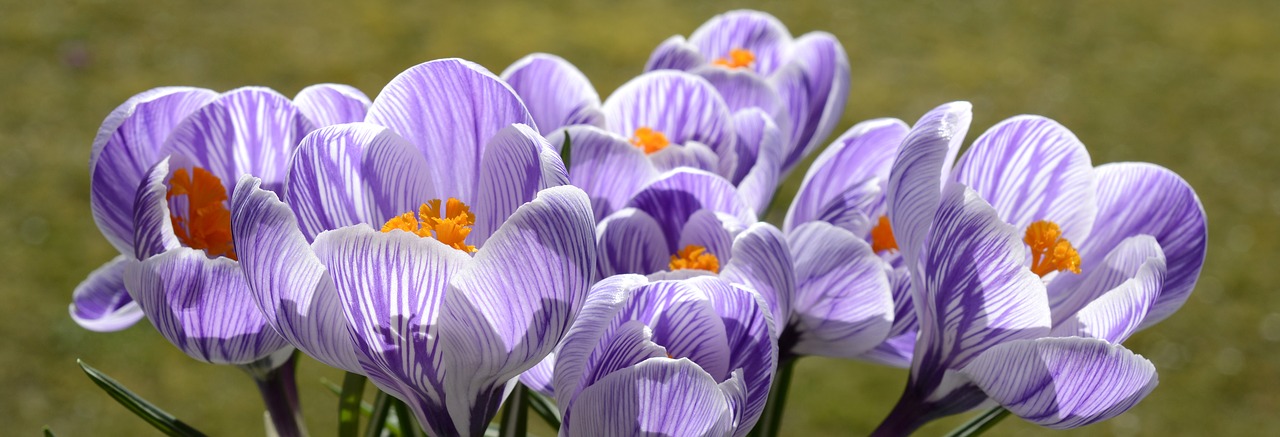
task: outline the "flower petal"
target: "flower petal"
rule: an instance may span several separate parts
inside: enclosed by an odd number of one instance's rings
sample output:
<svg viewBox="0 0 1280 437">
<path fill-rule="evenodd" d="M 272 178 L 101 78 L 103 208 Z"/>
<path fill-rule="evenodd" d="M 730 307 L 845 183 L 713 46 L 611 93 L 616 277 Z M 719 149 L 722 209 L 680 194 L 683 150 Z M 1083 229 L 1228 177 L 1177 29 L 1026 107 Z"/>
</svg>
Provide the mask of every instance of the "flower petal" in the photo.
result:
<svg viewBox="0 0 1280 437">
<path fill-rule="evenodd" d="M 728 107 L 730 112 L 736 112 L 750 108 L 757 108 L 763 111 L 771 117 L 783 117 L 789 121 L 789 117 L 782 99 L 772 84 L 753 71 L 741 69 L 730 69 L 708 65 L 696 69 L 691 72 L 708 81 L 721 95 Z"/>
<path fill-rule="evenodd" d="M 367 96 L 358 89 L 348 85 L 327 83 L 313 85 L 303 89 L 294 97 L 293 102 L 304 115 L 318 128 L 340 124 L 359 122 L 365 119 L 371 102 Z"/>
<path fill-rule="evenodd" d="M 130 260 L 125 267 L 124 282 L 131 295 L 162 335 L 189 356 L 201 361 L 217 364 L 249 364 L 289 346 L 265 321 L 253 302 L 250 291 L 236 262 L 226 258 L 209 259 L 202 251 L 187 248 L 178 248 L 141 261 Z"/>
<path fill-rule="evenodd" d="M 731 229 L 732 223 L 727 223 L 710 210 L 699 210 L 690 216 L 681 232 L 680 238 L 677 247 L 682 249 L 690 245 L 695 245 L 703 247 L 711 254 L 717 257 L 721 265 L 726 265 L 732 257 L 732 247 L 734 243 L 734 229 Z"/>
<path fill-rule="evenodd" d="M 520 382 L 530 389 L 544 396 L 550 397 L 554 398 L 554 384 L 555 352 L 552 352 L 532 367 L 521 374 L 519 378 Z"/>
<path fill-rule="evenodd" d="M 796 291 L 794 308 L 796 329 L 800 336 L 792 351 L 796 354 L 828 356 L 842 358 L 855 358 L 884 342 L 890 333 L 895 309 L 890 283 L 885 273 L 884 263 L 861 238 L 841 228 L 819 221 L 800 226 L 787 237 L 795 260 Z"/>
<path fill-rule="evenodd" d="M 808 106 L 789 106 L 788 111 L 793 119 L 791 141 L 793 147 L 785 157 L 783 169 L 787 173 L 830 135 L 843 114 L 847 101 L 850 84 L 850 67 L 844 49 L 834 36 L 825 32 L 811 32 L 797 39 L 791 50 L 792 62 L 800 64 L 804 73 L 803 87 L 794 85 L 778 87 L 784 101 L 791 103 L 802 102 Z M 803 91 L 808 96 L 804 99 L 797 99 L 786 94 Z M 795 79 L 795 74 L 780 75 L 778 80 Z M 797 116 L 802 110 L 805 116 Z"/>
<path fill-rule="evenodd" d="M 974 359 L 961 372 L 995 401 L 1015 414 L 1035 424 L 1055 429 L 1064 429 L 1082 426 L 1111 418 L 1131 408 L 1153 390 L 1158 383 L 1158 376 L 1151 362 L 1118 345 L 1113 345 L 1101 340 L 1080 338 L 1047 338 L 1011 342 L 996 346 Z"/>
<path fill-rule="evenodd" d="M 554 370 L 554 382 L 556 402 L 562 414 L 566 413 L 568 408 L 584 387 L 585 380 L 589 377 L 592 370 L 591 362 L 596 348 L 613 325 L 618 314 L 635 293 L 635 290 L 649 282 L 644 276 L 624 274 L 607 277 L 593 285 L 577 317 L 561 343 L 561 347 L 556 353 L 556 364 Z"/>
<path fill-rule="evenodd" d="M 160 148 L 174 128 L 191 113 L 216 97 L 216 93 L 206 89 L 179 87 L 155 88 L 134 96 L 111 112 L 103 122 L 94 140 L 89 164 L 90 174 L 90 202 L 95 222 L 107 240 L 123 254 L 133 254 L 134 229 L 133 218 L 135 196 L 147 170 L 162 158 Z"/>
<path fill-rule="evenodd" d="M 756 292 L 745 289 L 709 277 L 687 281 L 702 289 L 710 298 L 712 303 L 723 319 L 731 353 L 729 367 L 734 375 L 722 383 L 722 387 L 735 379 L 739 379 L 742 399 L 733 401 L 736 428 L 735 435 L 742 436 L 752 429 L 764 408 L 778 361 L 778 346 L 775 339 L 779 330 L 775 328 L 768 304 Z"/>
<path fill-rule="evenodd" d="M 124 266 L 131 257 L 120 255 L 91 272 L 74 290 L 69 310 L 71 318 L 83 328 L 100 332 L 109 332 L 121 330 L 131 326 L 145 315 L 129 295 L 124 284 Z"/>
<path fill-rule="evenodd" d="M 686 71 L 691 70 L 706 63 L 705 59 L 695 46 L 687 42 L 683 36 L 676 35 L 667 39 L 656 48 L 648 60 L 644 69 L 645 72 L 669 69 Z"/>
<path fill-rule="evenodd" d="M 649 128 L 662 133 L 671 143 L 680 144 L 695 141 L 706 145 L 718 154 L 733 145 L 734 137 L 731 124 L 731 115 L 726 104 L 714 87 L 701 77 L 687 73 L 669 70 L 662 70 L 641 75 L 622 85 L 604 102 L 603 109 L 609 130 L 628 138 L 639 128 Z"/>
<path fill-rule="evenodd" d="M 686 435 L 724 436 L 733 433 L 733 417 L 728 400 L 715 381 L 694 363 L 686 359 L 654 358 L 633 367 L 617 371 L 584 390 L 565 419 L 562 435 L 573 436 Z"/>
<path fill-rule="evenodd" d="M 520 97 L 535 120 L 542 135 L 548 135 L 555 131 L 571 125 L 589 125 L 604 127 L 604 116 L 600 109 L 601 103 L 600 97 L 586 76 L 576 67 L 559 56 L 543 53 L 534 53 L 515 62 L 500 75 Z"/>
<path fill-rule="evenodd" d="M 295 217 L 294 212 L 273 193 L 261 189 L 256 178 L 244 176 L 232 196 L 232 232 L 239 261 L 254 301 L 267 323 L 289 342 L 306 354 L 328 365 L 352 372 L 362 373 L 337 291 L 325 268 L 314 254 Z"/>
<path fill-rule="evenodd" d="M 474 204 L 476 222 L 468 240 L 479 247 L 522 205 L 534 199 L 543 183 L 543 162 L 540 156 L 544 150 L 550 147 L 544 138 L 529 126 L 517 124 L 504 128 L 492 137 L 485 148 L 482 159 Z"/>
<path fill-rule="evenodd" d="M 134 259 L 144 259 L 182 246 L 174 233 L 167 196 L 168 189 L 166 182 L 169 172 L 169 158 L 164 158 L 148 170 L 143 181 L 137 188 L 133 222 L 135 227 L 134 244 Z"/>
<path fill-rule="evenodd" d="M 1002 121 L 978 137 L 956 166 L 954 175 L 957 181 L 974 189 L 997 210 L 1002 219 L 1020 229 L 1026 229 L 1031 223 L 1041 220 L 1049 220 L 1061 226 L 1063 238 L 1073 242 L 1084 242 L 1097 214 L 1094 173 L 1087 150 L 1074 134 L 1057 122 L 1043 117 L 1024 115 Z"/>
<path fill-rule="evenodd" d="M 708 59 L 728 58 L 731 50 L 742 49 L 750 51 L 754 56 L 753 69 L 763 75 L 769 75 L 783 63 L 790 47 L 792 37 L 784 25 L 773 16 L 762 12 L 750 10 L 735 10 L 718 15 L 710 19 L 692 33 L 688 42 L 696 47 Z"/>
<path fill-rule="evenodd" d="M 519 123 L 536 127 L 536 123 L 515 92 L 507 84 L 479 65 L 460 59 L 442 59 L 424 63 L 410 68 L 391 81 L 375 99 L 369 110 L 367 121 L 388 127 L 417 146 L 430 163 L 446 163 L 437 167 L 441 170 L 432 174 L 433 185 L 437 191 L 435 198 L 455 197 L 469 204 L 473 202 L 485 144 L 501 130 L 512 124 Z"/>
<path fill-rule="evenodd" d="M 787 326 L 792 318 L 793 304 L 797 287 L 795 265 L 786 238 L 778 229 L 767 223 L 756 223 L 745 230 L 734 239 L 732 247 L 732 256 L 722 272 L 721 276 L 734 284 L 742 284 L 755 291 L 768 304 L 770 312 L 780 331 Z"/>
<path fill-rule="evenodd" d="M 648 156 L 655 169 L 660 172 L 670 171 L 679 168 L 692 168 L 715 173 L 721 165 L 721 159 L 715 152 L 706 146 L 693 141 L 680 145 L 670 145 L 659 151 Z"/>
<path fill-rule="evenodd" d="M 600 276 L 605 277 L 626 273 L 647 274 L 667 269 L 669 257 L 673 252 L 669 247 L 661 227 L 653 218 L 643 211 L 633 208 L 626 208 L 611 215 L 600 222 L 597 227 Z"/>
<path fill-rule="evenodd" d="M 941 181 L 946 180 L 972 117 L 971 104 L 967 102 L 953 102 L 938 107 L 923 116 L 912 129 L 904 140 L 892 167 L 886 188 L 887 210 L 892 230 L 904 259 L 909 264 L 915 263 L 919 252 L 939 204 L 941 193 Z"/>
<path fill-rule="evenodd" d="M 886 182 L 898 148 L 907 134 L 908 128 L 901 120 L 884 118 L 865 121 L 851 127 L 820 154 L 809 168 L 786 216 L 786 229 L 790 231 L 799 225 L 815 219 L 821 210 L 825 209 L 828 204 L 850 188 L 874 177 Z M 871 211 L 862 211 L 866 215 L 870 216 Z"/>
<path fill-rule="evenodd" d="M 1089 273 L 1089 278 L 1064 301 L 1057 305 L 1051 302 L 1055 325 L 1052 335 L 1091 337 L 1118 344 L 1135 332 L 1159 297 L 1166 275 L 1165 257 L 1155 239 L 1146 235 L 1139 235 L 1125 240 L 1099 265 Z"/>
<path fill-rule="evenodd" d="M 378 227 L 391 218 L 406 212 L 417 211 L 419 205 L 430 199 L 432 193 L 427 162 L 414 146 L 385 127 L 364 123 L 352 123 L 321 128 L 305 136 L 291 160 L 283 198 L 295 212 L 302 230 L 308 241 L 325 231 L 362 223 Z"/>
<path fill-rule="evenodd" d="M 628 205 L 646 212 L 660 224 L 669 244 L 668 253 L 675 253 L 681 228 L 691 215 L 701 209 L 706 209 L 725 214 L 738 220 L 741 224 L 748 225 L 757 221 L 754 211 L 743 201 L 732 184 L 720 176 L 704 171 L 692 169 L 678 169 L 666 173 L 634 195 Z"/>
<path fill-rule="evenodd" d="M 591 126 L 573 126 L 548 135 L 552 148 L 559 149 L 563 147 L 566 134 L 571 142 L 570 181 L 585 191 L 591 199 L 595 217 L 599 220 L 623 207 L 626 203 L 639 189 L 658 177 L 659 172 L 643 151 L 616 134 Z"/>
<path fill-rule="evenodd" d="M 738 190 L 745 202 L 758 214 L 764 214 L 773 198 L 781 177 L 781 155 L 785 146 L 781 131 L 771 118 L 758 109 L 748 109 L 735 114 L 734 120 L 735 130 L 738 135 L 739 155 L 739 170 L 734 174 L 738 179 Z M 744 159 L 744 152 L 752 152 L 750 160 Z"/>
</svg>

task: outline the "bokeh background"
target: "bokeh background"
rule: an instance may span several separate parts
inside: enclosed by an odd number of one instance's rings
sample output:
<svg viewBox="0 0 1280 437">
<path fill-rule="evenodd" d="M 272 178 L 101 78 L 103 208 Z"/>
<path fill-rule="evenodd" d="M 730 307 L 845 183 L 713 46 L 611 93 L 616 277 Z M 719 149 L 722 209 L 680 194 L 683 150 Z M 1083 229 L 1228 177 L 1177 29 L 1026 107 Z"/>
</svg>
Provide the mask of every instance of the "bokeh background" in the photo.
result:
<svg viewBox="0 0 1280 437">
<path fill-rule="evenodd" d="M 581 67 L 604 96 L 640 71 L 651 49 L 671 34 L 688 34 L 707 18 L 731 8 L 750 7 L 775 13 L 795 34 L 826 29 L 844 42 L 852 67 L 852 93 L 838 133 L 859 120 L 890 115 L 911 122 L 942 101 L 971 100 L 976 110 L 970 139 L 1001 119 L 1021 113 L 1046 114 L 1072 129 L 1089 147 L 1095 163 L 1134 160 L 1155 162 L 1179 172 L 1197 189 L 1210 218 L 1209 256 L 1197 289 L 1178 315 L 1126 342 L 1129 347 L 1155 361 L 1162 385 L 1137 408 L 1109 422 L 1058 434 L 1010 418 L 989 435 L 1280 435 L 1280 308 L 1277 217 L 1280 210 L 1280 16 L 1280 1 L 1054 1 L 886 2 L 831 0 L 722 3 L 655 0 L 619 2 L 573 1 L 521 4 L 481 0 L 462 2 L 365 1 L 356 6 L 330 0 L 290 1 L 0 0 L 0 397 L 1 435 L 34 435 L 46 424 L 63 436 L 157 434 L 98 390 L 75 366 L 80 357 L 212 436 L 260 434 L 263 414 L 254 387 L 239 370 L 194 362 L 166 342 L 145 322 L 120 333 L 102 334 L 81 330 L 67 317 L 68 296 L 87 273 L 115 255 L 90 218 L 86 164 L 95 132 L 106 113 L 133 94 L 160 85 L 193 85 L 223 90 L 249 84 L 270 86 L 289 96 L 317 81 L 349 83 L 374 96 L 388 80 L 410 65 L 440 57 L 466 57 L 498 72 L 528 52 L 558 53 Z M 858 435 L 868 433 L 889 410 L 905 383 L 905 371 L 856 362 L 809 358 L 800 362 L 784 424 L 788 435 Z M 300 378 L 308 422 L 315 436 L 333 435 L 336 399 L 317 381 L 341 379 L 338 372 L 306 360 Z M 939 435 L 965 419 L 956 416 L 923 429 L 919 435 Z M 804 174 L 796 172 L 781 191 L 790 197 Z"/>
</svg>

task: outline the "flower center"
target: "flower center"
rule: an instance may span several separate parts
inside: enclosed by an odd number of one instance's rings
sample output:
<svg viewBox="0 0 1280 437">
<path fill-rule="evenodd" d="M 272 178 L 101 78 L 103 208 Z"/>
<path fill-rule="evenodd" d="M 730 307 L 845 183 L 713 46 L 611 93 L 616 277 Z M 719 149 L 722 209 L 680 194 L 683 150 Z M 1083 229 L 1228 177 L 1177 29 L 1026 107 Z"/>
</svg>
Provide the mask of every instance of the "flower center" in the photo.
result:
<svg viewBox="0 0 1280 437">
<path fill-rule="evenodd" d="M 381 232 L 390 232 L 394 230 L 400 230 L 424 237 L 434 238 L 451 247 L 473 254 L 476 250 L 475 246 L 466 244 L 465 240 L 471 231 L 475 221 L 475 215 L 470 212 L 468 205 L 455 198 L 447 198 L 443 217 L 440 213 L 441 199 L 433 199 L 421 205 L 417 218 L 411 211 L 392 218 L 383 225 Z"/>
<path fill-rule="evenodd" d="M 878 253 L 898 250 L 898 246 L 891 227 L 889 220 L 886 216 L 882 215 L 877 224 L 871 231 L 872 248 L 874 252 Z"/>
<path fill-rule="evenodd" d="M 644 150 L 646 154 L 653 154 L 667 147 L 670 143 L 666 136 L 661 132 L 648 127 L 641 127 L 636 129 L 634 134 L 630 141 L 630 143 Z"/>
<path fill-rule="evenodd" d="M 1070 271 L 1076 274 L 1081 272 L 1080 264 L 1081 260 L 1076 250 L 1068 240 L 1061 238 L 1061 231 L 1058 225 L 1052 221 L 1042 220 L 1033 223 L 1027 227 L 1024 242 L 1030 247 L 1032 254 L 1032 271 L 1042 277 L 1055 271 Z"/>
<path fill-rule="evenodd" d="M 219 178 L 203 168 L 194 167 L 191 172 L 184 168 L 177 169 L 172 175 L 166 197 L 172 207 L 170 217 L 175 234 L 180 242 L 187 247 L 204 250 L 206 254 L 213 257 L 221 256 L 236 260 L 231 233 L 230 213 L 226 205 L 227 192 Z M 185 215 L 181 210 L 181 203 L 175 205 L 173 199 L 185 196 Z"/>
<path fill-rule="evenodd" d="M 697 245 L 687 245 L 676 254 L 672 255 L 669 267 L 670 270 L 693 269 L 709 271 L 715 273 L 719 273 L 720 265 L 718 258 L 713 254 L 707 252 L 705 247 Z"/>
<path fill-rule="evenodd" d="M 714 65 L 730 68 L 745 68 L 750 67 L 755 60 L 755 55 L 749 50 L 740 48 L 730 49 L 727 57 L 717 59 L 713 61 Z"/>
</svg>

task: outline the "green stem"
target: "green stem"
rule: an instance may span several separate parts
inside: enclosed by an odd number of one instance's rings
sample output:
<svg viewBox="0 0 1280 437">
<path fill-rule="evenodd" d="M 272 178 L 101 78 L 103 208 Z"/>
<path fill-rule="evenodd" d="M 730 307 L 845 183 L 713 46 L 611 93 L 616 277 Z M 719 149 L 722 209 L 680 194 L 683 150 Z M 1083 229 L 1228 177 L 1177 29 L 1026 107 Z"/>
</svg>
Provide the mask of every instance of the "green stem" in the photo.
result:
<svg viewBox="0 0 1280 437">
<path fill-rule="evenodd" d="M 945 437 L 974 437 L 982 434 L 1010 415 L 1010 411 L 1002 407 L 997 406 L 977 416 L 966 423 L 948 433 Z"/>
<path fill-rule="evenodd" d="M 407 405 L 399 399 L 392 397 L 391 402 L 399 423 L 402 437 L 418 437 L 420 434 L 415 425 L 417 419 L 410 411 Z"/>
<path fill-rule="evenodd" d="M 774 437 L 779 434 L 787 397 L 796 361 L 796 358 L 784 358 L 779 366 L 770 391 L 769 396 L 760 419 L 751 435 L 765 437 Z"/>
<path fill-rule="evenodd" d="M 339 400 L 338 411 L 339 422 L 338 435 L 342 437 L 357 437 L 359 430 L 360 412 L 364 389 L 367 379 L 364 375 L 348 372 L 345 376 Z"/>
<path fill-rule="evenodd" d="M 380 437 L 383 429 L 387 427 L 387 421 L 391 407 L 391 402 L 393 398 L 384 392 L 379 391 L 374 403 L 373 411 L 367 426 L 365 436 L 368 437 Z"/>
<path fill-rule="evenodd" d="M 510 395 L 503 410 L 501 426 L 499 434 L 500 437 L 525 437 L 527 434 L 528 410 L 528 401 L 526 393 L 529 390 L 522 384 L 517 384 L 516 387 Z"/>
</svg>

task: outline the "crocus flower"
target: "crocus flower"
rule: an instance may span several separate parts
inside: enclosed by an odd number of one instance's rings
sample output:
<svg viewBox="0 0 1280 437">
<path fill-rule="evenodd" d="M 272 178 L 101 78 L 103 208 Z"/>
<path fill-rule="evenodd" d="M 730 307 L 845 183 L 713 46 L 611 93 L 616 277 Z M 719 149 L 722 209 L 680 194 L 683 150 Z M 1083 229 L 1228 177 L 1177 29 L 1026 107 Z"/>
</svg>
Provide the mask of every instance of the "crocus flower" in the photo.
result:
<svg viewBox="0 0 1280 437">
<path fill-rule="evenodd" d="M 556 399 L 564 419 L 560 434 L 568 436 L 682 435 L 741 436 L 750 431 L 762 412 L 776 365 L 777 354 L 769 311 L 757 294 L 713 277 L 651 281 L 640 275 L 620 275 L 603 280 L 593 288 L 581 312 L 559 350 L 555 373 Z"/>
<path fill-rule="evenodd" d="M 568 138 L 571 144 L 569 175 L 574 185 L 582 187 L 592 198 L 598 220 L 623 207 L 633 194 L 666 171 L 682 167 L 696 168 L 722 175 L 738 186 L 748 204 L 757 211 L 763 211 L 776 188 L 783 150 L 783 133 L 770 115 L 753 106 L 736 107 L 723 99 L 711 83 L 703 78 L 683 72 L 667 71 L 644 74 L 629 81 L 613 93 L 602 105 L 590 82 L 578 69 L 561 58 L 545 54 L 534 54 L 517 61 L 502 75 L 527 102 L 542 131 L 558 151 Z"/>
<path fill-rule="evenodd" d="M 687 40 L 679 35 L 669 38 L 655 49 L 646 66 L 645 71 L 668 69 L 688 71 L 708 78 L 732 105 L 755 106 L 775 117 L 777 124 L 783 128 L 786 146 L 782 158 L 781 173 L 786 174 L 831 133 L 843 113 L 850 85 L 850 70 L 846 53 L 834 36 L 825 32 L 812 32 L 794 39 L 784 25 L 770 14 L 750 10 L 736 10 L 717 15 L 695 30 Z"/>
<path fill-rule="evenodd" d="M 594 222 L 586 194 L 565 184 L 564 166 L 535 128 L 520 99 L 494 75 L 470 62 L 448 58 L 415 66 L 394 79 L 372 103 L 367 122 L 321 128 L 304 139 L 291 164 L 283 201 L 252 178 L 242 180 L 233 197 L 233 234 L 254 295 L 267 320 L 300 349 L 326 363 L 369 376 L 379 388 L 405 401 L 431 435 L 482 435 L 516 377 L 552 351 L 575 317 L 595 276 Z"/>
</svg>

